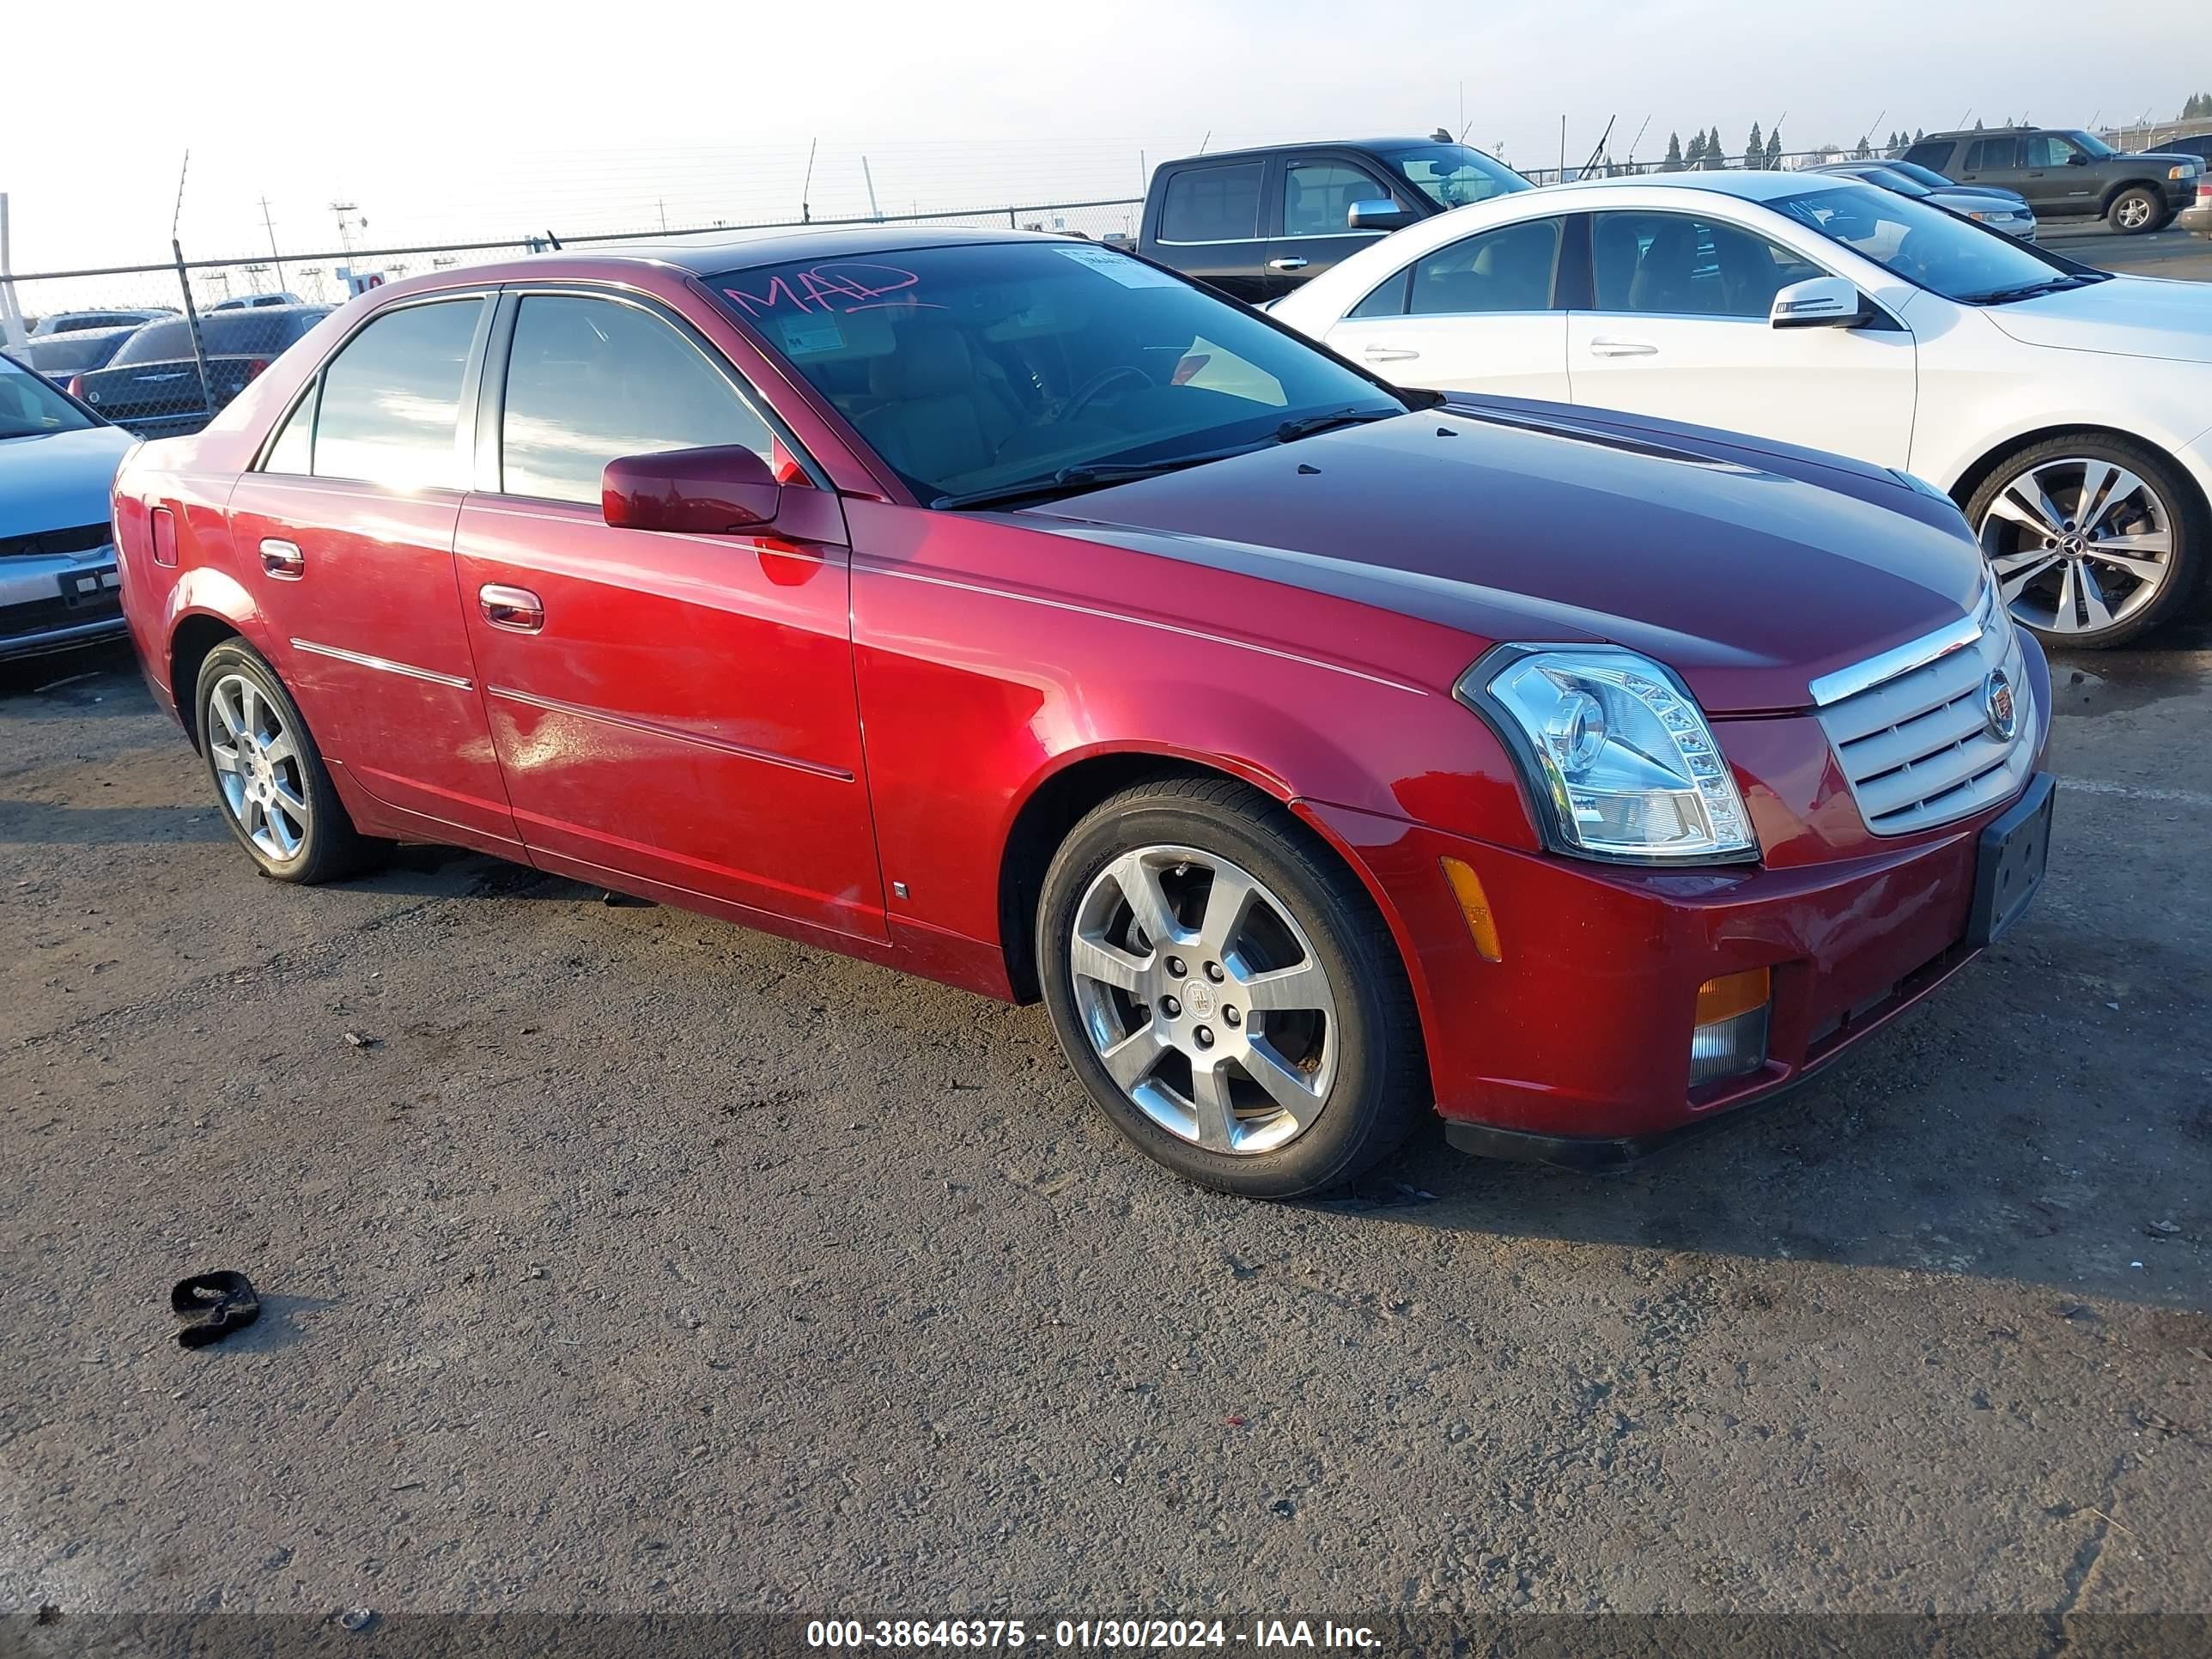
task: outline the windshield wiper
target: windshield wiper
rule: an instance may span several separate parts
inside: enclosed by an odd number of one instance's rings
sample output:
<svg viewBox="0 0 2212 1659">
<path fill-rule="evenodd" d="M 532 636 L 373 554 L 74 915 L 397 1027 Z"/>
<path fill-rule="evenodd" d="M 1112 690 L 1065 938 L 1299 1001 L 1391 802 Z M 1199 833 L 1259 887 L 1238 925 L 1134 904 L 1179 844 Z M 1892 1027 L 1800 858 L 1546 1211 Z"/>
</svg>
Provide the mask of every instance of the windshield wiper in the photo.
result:
<svg viewBox="0 0 2212 1659">
<path fill-rule="evenodd" d="M 1097 463 L 1066 466 L 1052 474 L 984 489 L 939 496 L 929 504 L 937 510 L 1009 504 L 1152 477 L 1223 458 L 1223 451 L 1139 463 Z"/>
<path fill-rule="evenodd" d="M 1280 423 L 1275 429 L 1275 437 L 1279 441 L 1286 443 L 1336 428 L 1390 418 L 1407 411 L 1401 406 L 1381 410 L 1351 406 L 1331 412 L 1295 418 Z"/>
<path fill-rule="evenodd" d="M 1967 302 L 1978 304 L 2000 304 L 2092 284 L 2106 280 L 2110 273 L 2064 274 L 2040 281 L 1970 296 Z"/>
</svg>

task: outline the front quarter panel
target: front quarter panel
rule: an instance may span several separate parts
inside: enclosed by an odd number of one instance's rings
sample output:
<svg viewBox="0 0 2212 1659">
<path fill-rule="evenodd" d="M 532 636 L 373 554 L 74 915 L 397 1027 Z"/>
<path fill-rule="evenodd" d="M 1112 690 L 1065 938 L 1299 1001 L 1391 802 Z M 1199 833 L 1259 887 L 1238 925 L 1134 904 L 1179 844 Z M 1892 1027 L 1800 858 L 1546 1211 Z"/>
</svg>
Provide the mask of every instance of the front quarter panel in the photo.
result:
<svg viewBox="0 0 2212 1659">
<path fill-rule="evenodd" d="M 854 629 L 868 771 L 893 925 L 1000 948 L 1000 875 L 1008 837 L 1025 802 L 1064 769 L 1106 755 L 1143 754 L 1194 763 L 1241 777 L 1281 800 L 1332 804 L 1379 817 L 1435 823 L 1499 845 L 1532 850 L 1538 845 L 1510 760 L 1488 726 L 1451 698 L 1450 684 L 1483 648 L 1456 631 L 1272 581 L 1026 528 L 1013 521 L 852 501 Z"/>
</svg>

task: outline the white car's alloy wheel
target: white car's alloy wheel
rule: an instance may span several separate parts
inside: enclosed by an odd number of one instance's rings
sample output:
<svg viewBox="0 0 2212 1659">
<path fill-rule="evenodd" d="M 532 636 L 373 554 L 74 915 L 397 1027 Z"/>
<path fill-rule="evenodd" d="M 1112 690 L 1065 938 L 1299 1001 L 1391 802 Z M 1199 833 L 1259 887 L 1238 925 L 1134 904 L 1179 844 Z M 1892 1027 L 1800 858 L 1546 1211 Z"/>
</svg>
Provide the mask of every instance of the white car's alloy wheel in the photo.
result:
<svg viewBox="0 0 2212 1659">
<path fill-rule="evenodd" d="M 2063 457 L 2038 461 L 2012 476 L 1988 503 L 1977 530 L 2014 619 L 2041 634 L 2090 643 L 2128 623 L 2157 602 L 2173 574 L 2174 516 L 2158 490 L 2137 474 L 2113 462 L 2086 457 Z"/>
</svg>

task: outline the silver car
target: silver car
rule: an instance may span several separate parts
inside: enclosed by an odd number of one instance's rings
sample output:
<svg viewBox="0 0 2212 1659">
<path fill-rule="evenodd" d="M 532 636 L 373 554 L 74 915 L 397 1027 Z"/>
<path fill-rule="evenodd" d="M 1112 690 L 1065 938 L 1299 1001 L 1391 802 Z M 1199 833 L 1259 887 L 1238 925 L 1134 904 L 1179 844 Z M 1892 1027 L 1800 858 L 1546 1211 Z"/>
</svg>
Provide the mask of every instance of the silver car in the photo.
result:
<svg viewBox="0 0 2212 1659">
<path fill-rule="evenodd" d="M 59 649 L 121 634 L 125 629 L 110 525 L 112 485 L 118 464 L 137 441 L 128 432 L 106 423 L 27 366 L 0 352 L 0 659 Z"/>
<path fill-rule="evenodd" d="M 1808 170 L 1855 178 L 1901 195 L 1923 200 L 2031 244 L 2038 240 L 2039 226 L 2036 216 L 2024 198 L 2004 189 L 1958 184 L 1927 168 L 1897 161 L 1833 162 Z"/>
</svg>

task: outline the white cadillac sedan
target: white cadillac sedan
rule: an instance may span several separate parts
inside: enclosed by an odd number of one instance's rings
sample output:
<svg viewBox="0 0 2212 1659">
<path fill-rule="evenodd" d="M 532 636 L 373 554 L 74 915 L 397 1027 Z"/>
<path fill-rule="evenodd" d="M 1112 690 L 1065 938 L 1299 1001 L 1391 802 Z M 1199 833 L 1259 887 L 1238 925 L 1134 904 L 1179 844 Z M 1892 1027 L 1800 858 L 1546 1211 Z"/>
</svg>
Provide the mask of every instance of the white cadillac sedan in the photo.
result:
<svg viewBox="0 0 2212 1659">
<path fill-rule="evenodd" d="M 1276 303 L 1270 314 L 1398 383 L 1636 411 L 1835 452 L 1917 475 L 1955 498 L 1978 533 L 2014 617 L 2052 642 L 2101 647 L 2134 638 L 2188 605 L 2212 544 L 2212 286 L 2107 274 L 1873 185 L 1821 174 L 1702 172 L 1581 183 L 1497 198 L 1419 222 L 1364 249 Z"/>
</svg>

